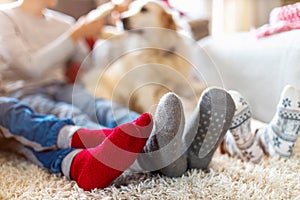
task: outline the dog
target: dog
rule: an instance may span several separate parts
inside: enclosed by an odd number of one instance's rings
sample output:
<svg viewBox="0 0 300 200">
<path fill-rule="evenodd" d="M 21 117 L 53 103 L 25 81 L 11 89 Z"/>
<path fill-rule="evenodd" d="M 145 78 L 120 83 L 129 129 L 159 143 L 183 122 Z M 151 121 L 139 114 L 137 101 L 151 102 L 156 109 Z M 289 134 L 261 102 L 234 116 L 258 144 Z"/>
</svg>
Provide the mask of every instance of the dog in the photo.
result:
<svg viewBox="0 0 300 200">
<path fill-rule="evenodd" d="M 193 68 L 190 59 L 192 50 L 188 43 L 189 39 L 185 39 L 179 32 L 179 26 L 174 17 L 162 3 L 155 1 L 143 1 L 139 0 L 132 3 L 128 11 L 122 14 L 122 22 L 125 33 L 110 40 L 102 41 L 96 44 L 94 55 L 99 63 L 95 64 L 97 69 L 102 68 L 101 72 L 90 71 L 89 76 L 85 76 L 86 82 L 98 83 L 89 89 L 96 96 L 108 99 L 125 106 L 139 113 L 148 112 L 152 112 L 155 108 L 161 97 L 166 93 L 171 91 L 188 100 L 189 105 L 195 105 L 201 93 L 206 87 L 203 81 L 192 75 Z M 103 55 L 104 52 L 108 52 L 108 54 Z"/>
</svg>

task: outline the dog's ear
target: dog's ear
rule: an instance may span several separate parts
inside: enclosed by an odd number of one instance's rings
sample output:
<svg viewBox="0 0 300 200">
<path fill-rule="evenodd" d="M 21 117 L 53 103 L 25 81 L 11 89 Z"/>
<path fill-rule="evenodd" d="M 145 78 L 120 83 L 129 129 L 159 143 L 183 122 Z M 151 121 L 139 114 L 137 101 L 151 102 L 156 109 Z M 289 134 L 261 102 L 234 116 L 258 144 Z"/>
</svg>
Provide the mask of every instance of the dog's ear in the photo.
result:
<svg viewBox="0 0 300 200">
<path fill-rule="evenodd" d="M 177 30 L 177 26 L 172 15 L 168 13 L 164 12 L 162 15 L 162 19 L 163 27 L 173 30 Z"/>
</svg>

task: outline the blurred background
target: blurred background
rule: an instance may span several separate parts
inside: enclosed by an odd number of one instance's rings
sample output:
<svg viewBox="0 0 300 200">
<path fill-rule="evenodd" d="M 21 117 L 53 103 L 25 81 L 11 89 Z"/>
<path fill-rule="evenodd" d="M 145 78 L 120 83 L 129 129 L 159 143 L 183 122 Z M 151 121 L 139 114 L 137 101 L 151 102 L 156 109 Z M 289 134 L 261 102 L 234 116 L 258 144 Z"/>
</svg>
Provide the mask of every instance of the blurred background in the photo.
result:
<svg viewBox="0 0 300 200">
<path fill-rule="evenodd" d="M 195 28 L 200 28 L 204 32 L 209 32 L 210 35 L 217 36 L 226 33 L 248 31 L 252 28 L 258 27 L 268 22 L 270 11 L 275 7 L 291 4 L 300 1 L 294 0 L 187 0 L 165 0 L 174 8 L 184 13 L 190 21 L 196 20 L 199 22 L 195 24 Z M 75 17 L 76 18 L 94 8 L 95 6 L 100 5 L 108 1 L 109 0 L 58 0 L 57 10 L 62 11 Z M 0 0 L 0 4 L 4 4 L 14 2 L 14 0 Z M 199 34 L 199 39 L 208 33 Z"/>
<path fill-rule="evenodd" d="M 178 0 L 169 0 L 171 5 L 184 12 L 190 17 L 194 19 L 208 19 L 210 23 L 209 24 L 210 33 L 216 36 L 225 33 L 237 32 L 244 31 L 248 31 L 252 28 L 258 27 L 268 22 L 270 11 L 275 7 L 281 6 L 298 2 L 300 1 L 295 0 L 198 0 L 190 1 Z"/>
</svg>

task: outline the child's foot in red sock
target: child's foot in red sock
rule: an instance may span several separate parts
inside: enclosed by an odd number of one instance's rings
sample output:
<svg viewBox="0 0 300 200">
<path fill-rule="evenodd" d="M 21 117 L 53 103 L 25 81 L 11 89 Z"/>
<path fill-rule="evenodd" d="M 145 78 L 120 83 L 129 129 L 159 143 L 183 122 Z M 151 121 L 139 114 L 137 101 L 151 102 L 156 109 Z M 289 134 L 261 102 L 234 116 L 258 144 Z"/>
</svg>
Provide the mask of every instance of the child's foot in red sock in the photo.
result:
<svg viewBox="0 0 300 200">
<path fill-rule="evenodd" d="M 79 186 L 85 190 L 90 190 L 96 188 L 102 188 L 106 187 L 134 162 L 138 155 L 142 150 L 152 130 L 153 125 L 151 115 L 147 113 L 142 115 L 136 120 L 131 123 L 121 125 L 111 130 L 111 132 L 108 136 L 101 144 L 96 147 L 82 150 L 73 159 L 70 169 L 70 177 L 75 180 Z"/>
<path fill-rule="evenodd" d="M 70 144 L 70 147 L 75 148 L 84 148 L 82 149 L 88 148 L 92 148 L 97 146 L 103 142 L 105 138 L 109 136 L 113 131 L 115 129 L 108 129 L 94 130 L 82 128 L 80 128 L 74 133 L 70 139 L 68 139 Z M 152 127 L 152 124 L 149 124 L 149 119 L 148 114 L 144 114 L 132 122 L 132 124 L 143 127 L 143 129 L 145 129 L 147 125 L 148 127 Z"/>
</svg>

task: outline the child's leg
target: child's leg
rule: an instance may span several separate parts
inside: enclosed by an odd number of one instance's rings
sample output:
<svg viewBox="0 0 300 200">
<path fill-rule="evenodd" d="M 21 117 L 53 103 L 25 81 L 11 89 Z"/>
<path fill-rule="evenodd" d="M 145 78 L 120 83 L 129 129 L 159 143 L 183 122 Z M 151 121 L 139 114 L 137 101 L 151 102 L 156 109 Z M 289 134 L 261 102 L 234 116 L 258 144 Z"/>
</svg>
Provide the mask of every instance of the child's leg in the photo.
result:
<svg viewBox="0 0 300 200">
<path fill-rule="evenodd" d="M 221 146 L 222 150 L 226 152 L 232 156 L 237 156 L 243 160 L 252 162 L 257 163 L 262 159 L 264 155 L 262 150 L 258 143 L 255 139 L 254 135 L 251 130 L 251 112 L 249 104 L 238 92 L 234 91 L 229 91 L 229 92 L 233 99 L 235 104 L 236 110 L 229 131 L 225 137 L 224 141 Z"/>
<path fill-rule="evenodd" d="M 70 132 L 70 127 L 66 126 L 60 131 L 58 139 L 59 147 L 62 148 L 79 148 L 83 149 L 87 148 L 91 148 L 95 147 L 99 145 L 112 133 L 113 133 L 114 129 L 95 129 L 97 130 L 82 128 L 78 128 L 77 130 L 73 127 L 74 133 Z M 146 126 L 148 123 L 148 119 L 143 116 L 147 116 L 150 114 L 144 113 L 139 117 L 131 123 L 137 124 L 137 123 L 142 125 L 140 126 Z M 151 127 L 152 129 L 152 123 L 151 125 L 150 123 L 149 128 Z"/>
<path fill-rule="evenodd" d="M 25 96 L 22 96 L 21 101 L 24 102 L 30 106 L 35 112 L 43 114 L 50 114 L 54 115 L 59 118 L 72 118 L 76 125 L 92 129 L 106 128 L 106 127 L 91 120 L 89 116 L 87 115 L 81 110 L 74 106 L 70 103 L 63 102 L 59 102 L 55 100 L 53 100 L 53 98 L 50 94 L 40 93 L 36 93 L 38 94 L 33 94 Z M 47 92 L 46 88 L 45 91 Z"/>
<path fill-rule="evenodd" d="M 72 119 L 58 119 L 51 115 L 39 115 L 34 113 L 27 105 L 22 103 L 16 99 L 4 97 L 0 97 L 0 125 L 5 128 L 4 132 L 4 136 L 8 138 L 13 138 L 25 145 L 33 148 L 36 150 L 40 150 L 52 148 L 56 148 L 59 131 L 64 127 L 68 125 L 73 125 Z"/>
<path fill-rule="evenodd" d="M 107 128 L 113 128 L 121 124 L 130 122 L 134 120 L 140 116 L 137 112 L 130 111 L 128 107 L 125 107 L 112 102 L 105 99 L 100 99 L 95 97 L 90 94 L 82 87 L 78 85 L 65 85 L 58 90 L 55 94 L 56 99 L 61 102 L 65 102 L 77 108 L 89 118 L 93 122 Z M 80 126 L 94 129 L 94 127 L 87 126 L 85 122 L 81 120 L 75 120 L 75 124 Z"/>
<path fill-rule="evenodd" d="M 294 145 L 300 130 L 300 91 L 291 86 L 286 86 L 282 92 L 279 103 L 277 107 L 277 111 L 275 115 L 270 123 L 267 128 L 260 129 L 257 133 L 258 138 L 265 151 L 271 156 L 278 155 L 282 157 L 289 157 L 293 151 Z"/>
<path fill-rule="evenodd" d="M 80 187 L 86 190 L 90 190 L 94 188 L 102 188 L 107 186 L 134 162 L 139 154 L 142 150 L 152 130 L 150 115 L 144 114 L 133 123 L 124 124 L 114 129 L 112 133 L 97 147 L 83 150 L 74 157 L 70 166 L 70 177 L 76 181 Z M 67 159 L 65 163 L 68 163 Z"/>
<path fill-rule="evenodd" d="M 180 176 L 186 171 L 187 165 L 186 159 L 184 153 L 182 142 L 181 143 L 184 124 L 184 115 L 180 99 L 174 93 L 166 93 L 161 99 L 157 108 L 155 116 L 155 125 L 150 137 L 146 144 L 142 154 L 138 158 L 134 165 L 130 169 L 140 172 L 151 171 L 158 171 L 167 176 Z M 90 148 L 99 145 L 103 140 L 103 139 L 111 133 L 111 129 L 105 129 L 101 131 L 84 129 L 79 129 L 73 136 L 71 141 L 72 147 L 81 148 Z"/>
<path fill-rule="evenodd" d="M 74 149 L 70 148 L 37 152 L 31 148 L 24 148 L 19 152 L 23 154 L 33 162 L 49 170 L 53 173 L 61 173 L 70 178 L 75 180 L 80 187 L 86 190 L 90 190 L 96 188 L 103 188 L 107 186 L 132 164 L 143 148 L 152 129 L 152 120 L 150 114 L 144 114 L 138 119 L 131 123 L 121 125 L 112 130 L 112 133 L 99 145 L 93 148 L 85 149 Z"/>
</svg>

